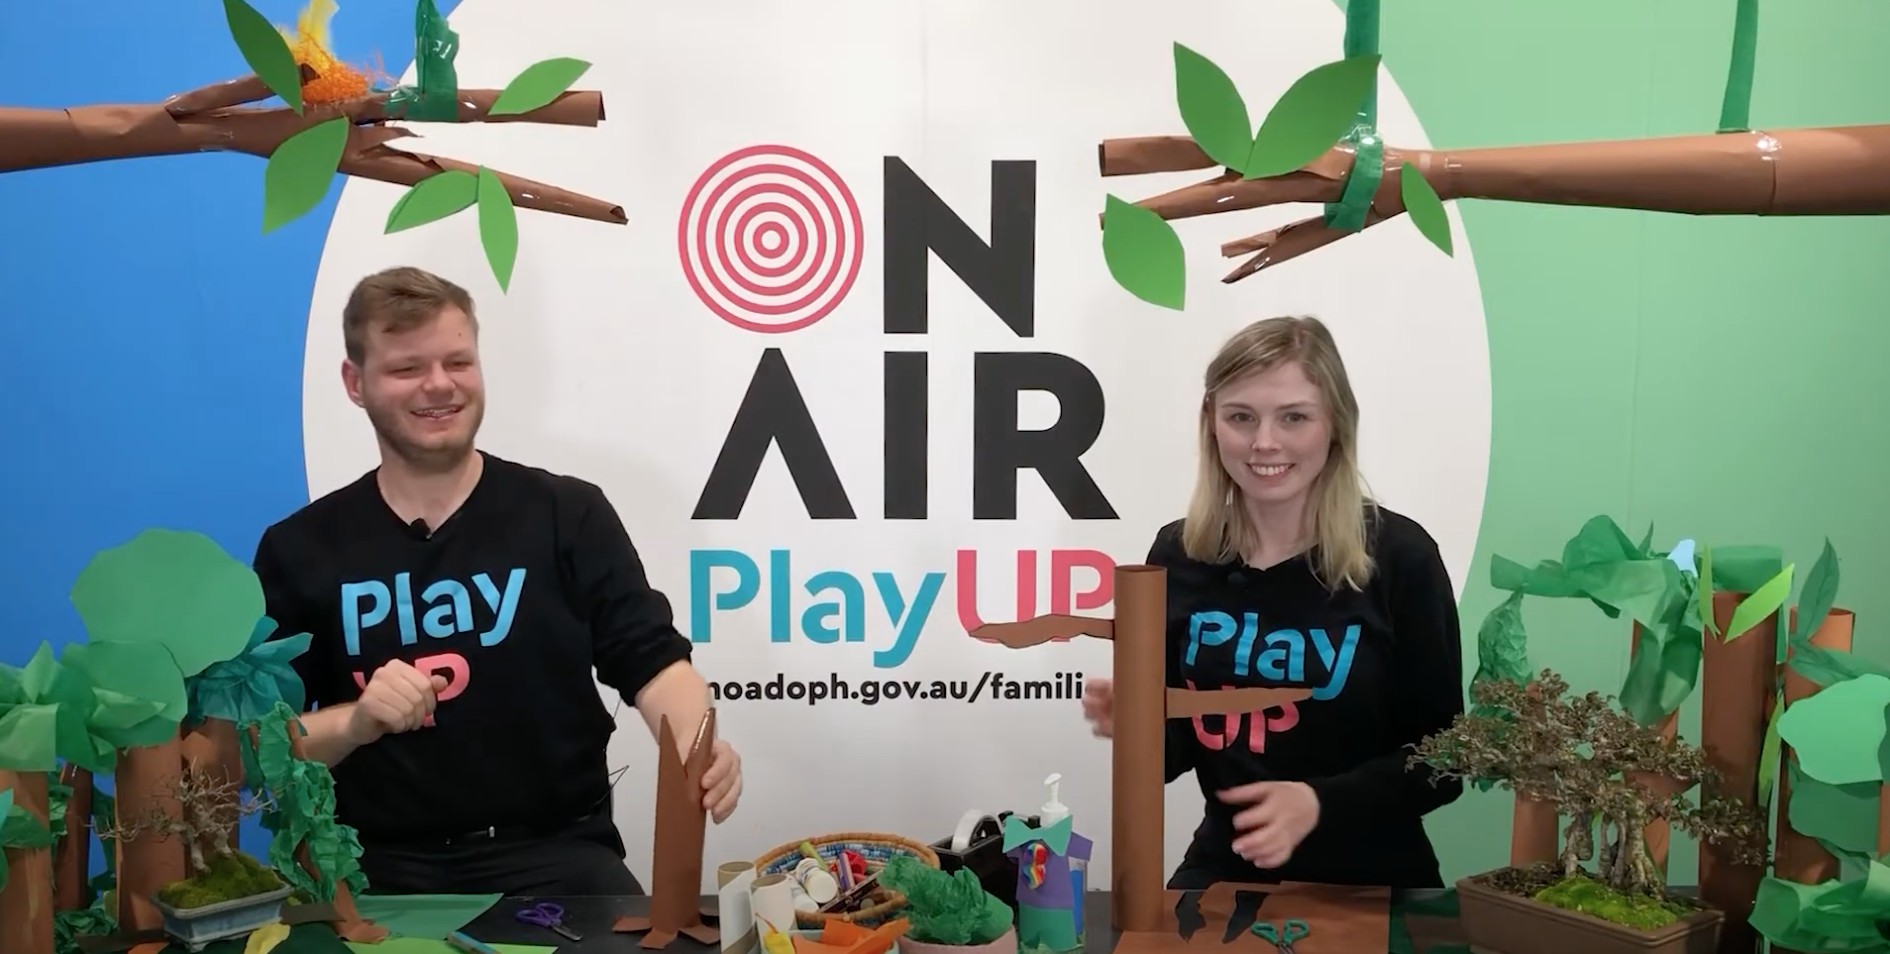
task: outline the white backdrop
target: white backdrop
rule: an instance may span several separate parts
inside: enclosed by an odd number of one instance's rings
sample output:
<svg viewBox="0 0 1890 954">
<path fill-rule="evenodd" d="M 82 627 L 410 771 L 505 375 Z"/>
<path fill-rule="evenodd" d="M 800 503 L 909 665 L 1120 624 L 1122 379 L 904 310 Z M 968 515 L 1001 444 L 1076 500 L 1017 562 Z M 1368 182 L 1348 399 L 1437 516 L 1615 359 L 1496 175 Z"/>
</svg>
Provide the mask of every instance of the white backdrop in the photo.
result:
<svg viewBox="0 0 1890 954">
<path fill-rule="evenodd" d="M 521 211 L 519 261 L 509 294 L 500 294 L 485 263 L 473 214 L 388 237 L 381 230 L 400 188 L 350 179 L 331 228 L 310 311 L 304 417 L 311 494 L 322 495 L 376 465 L 371 430 L 339 386 L 341 304 L 356 279 L 394 263 L 432 268 L 470 287 L 479 302 L 490 405 L 482 445 L 496 454 L 598 482 L 615 502 L 685 634 L 691 632 L 691 550 L 739 549 L 761 570 L 761 588 L 746 608 L 715 611 L 711 640 L 697 644 L 697 666 L 713 680 L 966 680 L 997 670 L 1011 680 L 1109 672 L 1109 645 L 1088 641 L 1015 652 L 969 640 L 958 618 L 957 551 L 978 552 L 977 608 L 987 620 L 1015 617 L 1014 552 L 1038 549 L 1038 613 L 1050 610 L 1050 550 L 1083 547 L 1139 563 L 1157 527 L 1182 514 L 1193 471 L 1194 414 L 1202 369 L 1223 337 L 1250 320 L 1283 313 L 1316 313 L 1335 330 L 1363 405 L 1363 465 L 1378 496 L 1431 529 L 1461 590 L 1481 516 L 1491 421 L 1487 351 L 1476 271 L 1460 230 L 1455 259 L 1444 258 L 1402 218 L 1230 287 L 1218 244 L 1311 213 L 1303 207 L 1211 216 L 1179 223 L 1191 269 L 1185 314 L 1145 306 L 1112 283 L 1102 259 L 1096 217 L 1107 191 L 1134 201 L 1204 177 L 1204 172 L 1102 180 L 1095 148 L 1104 137 L 1184 133 L 1174 101 L 1171 42 L 1184 43 L 1223 65 L 1246 96 L 1255 121 L 1300 73 L 1340 55 L 1344 20 L 1330 0 L 1155 3 L 1138 0 L 849 0 L 628 4 L 613 0 L 467 1 L 454 14 L 461 86 L 499 88 L 528 63 L 561 55 L 594 63 L 577 87 L 603 90 L 609 119 L 596 129 L 523 125 L 433 125 L 396 144 L 476 162 L 622 204 L 627 228 Z M 1079 829 L 1097 840 L 1097 880 L 1109 877 L 1109 748 L 1089 735 L 1074 700 L 954 701 L 728 701 L 720 708 L 721 732 L 745 754 L 748 792 L 736 816 L 709 831 L 705 885 L 716 864 L 829 831 L 867 829 L 938 840 L 967 808 L 1033 810 L 1044 800 L 1043 777 L 1059 771 Z M 678 223 L 695 180 L 723 155 L 770 143 L 805 151 L 825 163 L 856 200 L 863 228 L 827 223 L 828 251 L 849 240 L 862 251 L 857 280 L 826 317 L 793 333 L 761 334 L 721 319 L 692 288 L 678 250 Z M 930 267 L 930 334 L 882 335 L 883 157 L 898 156 L 986 240 L 993 160 L 1036 162 L 1036 337 L 1020 340 L 935 256 Z M 1107 411 L 1102 434 L 1082 460 L 1120 519 L 1072 521 L 1034 472 L 1019 474 L 1017 520 L 971 519 L 971 385 L 974 352 L 1053 351 L 1080 360 L 1103 386 Z M 771 450 L 739 521 L 694 521 L 690 516 L 764 348 L 783 350 L 859 519 L 811 520 L 778 453 Z M 930 353 L 929 520 L 881 520 L 882 352 Z M 864 643 L 769 642 L 769 550 L 789 550 L 791 622 L 816 601 L 802 584 L 822 569 L 852 572 L 865 589 Z M 613 745 L 618 815 L 636 872 L 649 876 L 655 747 L 627 706 Z M 877 669 L 872 655 L 894 641 L 872 574 L 884 571 L 908 598 L 928 572 L 944 580 L 909 660 Z M 1381 72 L 1380 126 L 1391 143 L 1427 146 L 1423 130 L 1389 74 Z M 1171 871 L 1199 817 L 1201 800 L 1191 777 L 1169 787 L 1167 844 Z M 746 234 L 753 257 L 794 256 L 791 218 L 761 211 Z M 1019 427 L 1047 428 L 1059 412 L 1048 394 L 1025 393 Z M 731 589 L 732 570 L 705 580 L 718 593 Z"/>
</svg>

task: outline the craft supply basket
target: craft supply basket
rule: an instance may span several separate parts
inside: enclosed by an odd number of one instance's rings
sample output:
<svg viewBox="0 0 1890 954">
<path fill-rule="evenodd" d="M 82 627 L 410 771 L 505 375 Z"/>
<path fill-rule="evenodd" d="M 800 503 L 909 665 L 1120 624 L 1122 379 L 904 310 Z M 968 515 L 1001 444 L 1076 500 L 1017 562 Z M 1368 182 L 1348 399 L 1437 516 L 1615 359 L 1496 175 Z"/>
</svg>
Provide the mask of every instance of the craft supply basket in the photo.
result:
<svg viewBox="0 0 1890 954">
<path fill-rule="evenodd" d="M 772 874 L 789 875 L 804 856 L 801 851 L 802 842 L 809 843 L 824 862 L 836 861 L 843 850 L 853 851 L 865 860 L 869 874 L 878 872 L 891 859 L 901 856 L 911 857 L 928 866 L 936 868 L 940 865 L 937 853 L 923 843 L 897 835 L 865 832 L 845 832 L 798 840 L 778 846 L 758 857 L 755 862 L 757 878 Z M 797 911 L 796 923 L 803 929 L 821 929 L 828 920 L 848 921 L 865 927 L 877 927 L 900 916 L 908 904 L 903 893 L 876 884 L 870 895 L 871 903 L 856 912 L 825 913 L 816 911 Z"/>
</svg>

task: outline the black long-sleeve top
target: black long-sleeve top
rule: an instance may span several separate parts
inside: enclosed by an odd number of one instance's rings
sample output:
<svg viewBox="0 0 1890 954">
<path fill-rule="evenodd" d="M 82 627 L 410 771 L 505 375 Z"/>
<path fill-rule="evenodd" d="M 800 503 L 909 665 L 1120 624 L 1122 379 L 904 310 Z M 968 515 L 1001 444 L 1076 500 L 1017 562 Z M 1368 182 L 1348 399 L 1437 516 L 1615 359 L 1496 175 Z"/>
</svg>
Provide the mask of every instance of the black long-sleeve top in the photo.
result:
<svg viewBox="0 0 1890 954">
<path fill-rule="evenodd" d="M 1182 550 L 1180 520 L 1161 529 L 1147 560 L 1168 570 L 1168 685 L 1187 688 L 1304 687 L 1314 691 L 1312 700 L 1241 717 L 1207 716 L 1168 722 L 1166 769 L 1169 782 L 1193 770 L 1206 800 L 1205 815 L 1175 881 L 1293 881 L 1409 887 L 1442 886 L 1438 860 L 1423 826 L 1423 816 L 1460 796 L 1463 784 L 1405 766 L 1413 744 L 1449 724 L 1464 709 L 1460 628 L 1452 585 L 1434 540 L 1415 521 L 1381 507 L 1368 510 L 1368 534 L 1376 570 L 1364 590 L 1329 590 L 1314 577 L 1310 552 L 1268 569 L 1192 560 Z M 1261 780 L 1303 781 L 1318 793 L 1320 822 L 1280 868 L 1264 872 L 1233 853 L 1233 816 L 1245 807 L 1220 801 L 1219 791 Z"/>
</svg>

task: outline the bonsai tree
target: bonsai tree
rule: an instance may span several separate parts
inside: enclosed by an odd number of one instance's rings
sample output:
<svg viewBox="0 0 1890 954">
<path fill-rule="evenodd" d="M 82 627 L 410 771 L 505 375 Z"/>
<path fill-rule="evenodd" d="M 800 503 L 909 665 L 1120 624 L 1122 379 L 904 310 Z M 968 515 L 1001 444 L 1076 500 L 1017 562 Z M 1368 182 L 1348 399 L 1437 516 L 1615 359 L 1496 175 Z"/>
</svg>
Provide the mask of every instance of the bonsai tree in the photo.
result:
<svg viewBox="0 0 1890 954">
<path fill-rule="evenodd" d="M 906 895 L 909 907 L 906 914 L 910 927 L 901 945 L 913 942 L 943 946 L 966 947 L 987 945 L 999 940 L 1013 929 L 1013 911 L 1002 900 L 984 889 L 975 873 L 963 868 L 950 874 L 906 856 L 891 859 L 880 872 L 879 882 Z"/>
<path fill-rule="evenodd" d="M 1546 669 L 1530 683 L 1494 679 L 1470 687 L 1476 710 L 1458 716 L 1451 726 L 1422 740 L 1410 762 L 1428 765 L 1441 776 L 1491 780 L 1521 796 L 1555 804 L 1568 819 L 1564 845 L 1552 873 L 1562 893 L 1591 894 L 1594 881 L 1623 896 L 1651 897 L 1664 904 L 1664 877 L 1647 852 L 1642 836 L 1649 822 L 1664 821 L 1710 844 L 1729 847 L 1744 863 L 1765 863 L 1766 821 L 1756 806 L 1711 794 L 1717 778 L 1701 750 L 1642 723 L 1617 707 L 1614 700 L 1597 692 L 1570 698 L 1565 680 Z M 1644 783 L 1647 778 L 1665 779 L 1672 794 L 1658 793 Z M 1703 783 L 1702 803 L 1696 806 L 1685 798 L 1685 791 Z M 1556 904 L 1555 892 L 1537 899 Z M 1592 873 L 1582 865 L 1594 861 Z"/>
<path fill-rule="evenodd" d="M 241 780 L 226 780 L 201 767 L 193 765 L 176 774 L 169 793 L 179 807 L 176 814 L 157 808 L 139 816 L 122 817 L 100 832 L 100 836 L 124 841 L 146 834 L 181 840 L 188 862 L 189 877 L 163 886 L 158 898 L 175 908 L 188 909 L 273 891 L 283 886 L 283 879 L 236 849 L 234 836 L 243 816 L 266 809 L 266 799 L 240 797 Z"/>
</svg>

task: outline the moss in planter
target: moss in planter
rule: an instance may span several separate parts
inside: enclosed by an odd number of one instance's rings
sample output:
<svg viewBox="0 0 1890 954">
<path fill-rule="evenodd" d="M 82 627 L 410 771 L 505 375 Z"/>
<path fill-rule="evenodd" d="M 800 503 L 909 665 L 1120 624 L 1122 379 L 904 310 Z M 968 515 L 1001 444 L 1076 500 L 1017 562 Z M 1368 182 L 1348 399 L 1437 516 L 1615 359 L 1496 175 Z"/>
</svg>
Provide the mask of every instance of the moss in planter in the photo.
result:
<svg viewBox="0 0 1890 954">
<path fill-rule="evenodd" d="M 264 894 L 281 888 L 284 883 L 277 874 L 247 854 L 238 852 L 227 855 L 214 856 L 210 861 L 208 871 L 185 880 L 167 884 L 160 890 L 159 899 L 172 907 L 186 910 L 216 903 Z"/>
<path fill-rule="evenodd" d="M 1658 929 L 1695 913 L 1699 907 L 1682 898 L 1626 893 L 1587 875 L 1564 876 L 1558 866 L 1539 864 L 1524 868 L 1503 868 L 1479 880 L 1504 893 L 1526 897 L 1556 907 L 1585 914 L 1628 927 L 1644 930 Z"/>
</svg>

